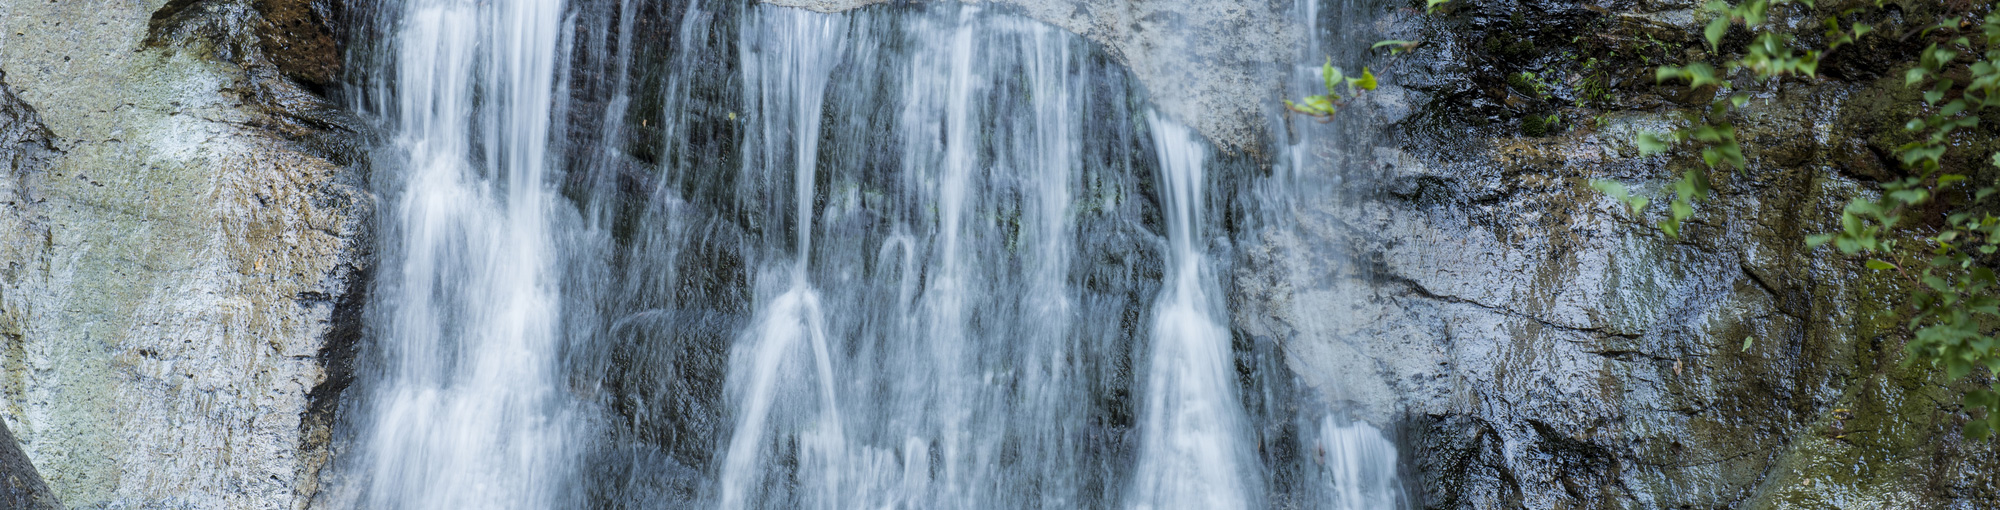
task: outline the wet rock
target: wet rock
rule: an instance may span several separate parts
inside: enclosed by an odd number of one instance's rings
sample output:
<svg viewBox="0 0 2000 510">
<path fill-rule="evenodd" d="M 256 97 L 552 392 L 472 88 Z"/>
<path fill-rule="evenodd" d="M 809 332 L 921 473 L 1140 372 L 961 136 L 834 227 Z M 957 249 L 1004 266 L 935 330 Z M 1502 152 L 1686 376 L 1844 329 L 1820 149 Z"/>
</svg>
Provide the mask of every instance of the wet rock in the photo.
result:
<svg viewBox="0 0 2000 510">
<path fill-rule="evenodd" d="M 264 18 L 257 30 L 263 51 L 284 75 L 304 83 L 316 86 L 326 86 L 339 77 L 342 67 L 342 56 L 335 38 L 332 23 L 338 17 L 334 10 L 342 7 L 341 3 L 327 0 L 259 0 L 252 5 Z"/>
<path fill-rule="evenodd" d="M 1146 88 L 1152 102 L 1171 117 L 1195 129 L 1224 150 L 1260 152 L 1271 137 L 1265 122 L 1282 105 L 1273 99 L 1284 95 L 1285 74 L 1306 40 L 1298 19 L 1304 15 L 1285 2 L 1219 2 L 1200 0 L 1143 1 L 1121 0 L 1003 0 L 994 2 L 1102 44 Z M 880 3 L 884 0 L 778 0 L 769 3 L 827 12 L 843 11 Z"/>
<path fill-rule="evenodd" d="M 245 1 L 116 3 L 29 2 L 9 5 L 0 62 L 20 99 L 34 107 L 49 136 L 34 152 L 18 141 L 4 149 L 11 157 L 0 235 L 6 273 L 0 289 L 0 373 L 4 373 L 5 405 L 0 411 L 55 495 L 77 507 L 295 508 L 315 490 L 315 474 L 326 455 L 322 427 L 339 395 L 342 343 L 351 341 L 358 299 L 348 299 L 365 275 L 369 197 L 361 188 L 360 126 L 274 65 L 257 28 L 265 19 Z M 11 122 L 1 133 L 25 133 Z"/>
<path fill-rule="evenodd" d="M 1750 89 L 1752 101 L 1732 115 L 1752 164 L 1745 171 L 1717 173 L 1717 197 L 1702 204 L 1683 238 L 1669 238 L 1652 226 L 1666 214 L 1659 198 L 1679 173 L 1703 165 L 1693 154 L 1641 157 L 1633 143 L 1640 132 L 1673 130 L 1689 112 L 1677 92 L 1642 82 L 1619 82 L 1599 101 L 1563 84 L 1550 92 L 1570 118 L 1591 117 L 1592 122 L 1541 139 L 1522 138 L 1505 124 L 1477 125 L 1496 111 L 1473 95 L 1526 68 L 1543 75 L 1565 73 L 1582 64 L 1552 58 L 1565 51 L 1591 55 L 1588 30 L 1574 42 L 1567 30 L 1600 25 L 1602 17 L 1647 19 L 1699 34 L 1677 1 L 1624 9 L 1587 9 L 1579 2 L 1468 2 L 1455 17 L 1438 18 L 1447 47 L 1503 30 L 1531 34 L 1535 51 L 1477 50 L 1467 64 L 1444 52 L 1416 56 L 1384 73 L 1416 78 L 1402 83 L 1441 99 L 1371 143 L 1326 141 L 1314 176 L 1346 178 L 1353 200 L 1314 187 L 1284 212 L 1297 223 L 1245 232 L 1235 277 L 1237 325 L 1249 334 L 1275 337 L 1306 384 L 1366 419 L 1406 423 L 1425 505 L 1443 508 L 1982 508 L 1992 501 L 1994 445 L 1958 439 L 1957 388 L 1928 367 L 1903 365 L 1901 310 L 1883 304 L 1907 284 L 1869 272 L 1827 248 L 1808 248 L 1804 237 L 1833 229 L 1841 206 L 1896 172 L 1877 155 L 1902 142 L 1899 124 L 1914 113 L 1884 106 L 1914 102 L 1894 79 L 1833 80 Z M 1637 213 L 1589 188 L 1591 179 L 1616 180 L 1657 199 Z M 1466 69 L 1465 73 L 1422 74 L 1421 68 Z M 1599 62 L 1611 69 L 1635 63 Z"/>
</svg>

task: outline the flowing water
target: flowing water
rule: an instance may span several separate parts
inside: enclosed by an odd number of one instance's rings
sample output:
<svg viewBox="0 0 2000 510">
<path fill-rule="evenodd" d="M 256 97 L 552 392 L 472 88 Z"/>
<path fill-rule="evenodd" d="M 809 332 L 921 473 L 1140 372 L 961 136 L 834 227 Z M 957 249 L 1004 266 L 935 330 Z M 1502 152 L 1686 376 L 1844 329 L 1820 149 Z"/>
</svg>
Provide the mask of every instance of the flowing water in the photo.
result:
<svg viewBox="0 0 2000 510">
<path fill-rule="evenodd" d="M 1224 316 L 1215 298 L 1215 280 L 1200 237 L 1204 194 L 1203 151 L 1189 129 L 1150 115 L 1160 157 L 1159 170 L 1169 249 L 1166 281 L 1154 310 L 1153 333 L 1141 423 L 1142 443 L 1131 504 L 1136 508 L 1198 508 L 1224 510 L 1259 506 L 1248 490 L 1248 452 L 1243 444 L 1244 416 L 1236 392 L 1229 332 L 1217 319 Z"/>
<path fill-rule="evenodd" d="M 396 38 L 393 97 L 382 111 L 395 127 L 397 181 L 389 184 L 377 321 L 381 381 L 371 386 L 356 453 L 369 476 L 361 508 L 547 508 L 557 505 L 555 485 L 566 475 L 575 440 L 583 434 L 564 395 L 563 369 L 555 355 L 561 347 L 560 249 L 551 232 L 564 227 L 555 211 L 559 199 L 544 184 L 549 175 L 552 110 L 563 5 L 557 0 L 505 2 L 491 5 L 445 0 L 418 0 L 406 6 Z"/>
<path fill-rule="evenodd" d="M 344 416 L 346 449 L 322 506 L 348 508 L 1300 508 L 1371 509 L 1403 506 L 1393 444 L 1376 428 L 1334 419 L 1293 384 L 1274 348 L 1232 335 L 1224 290 L 1228 260 L 1222 183 L 1237 182 L 1244 167 L 1152 108 L 1111 56 L 1079 37 L 1003 11 L 951 4 L 902 4 L 833 15 L 734 2 L 412 0 L 383 14 L 384 43 L 365 103 L 394 135 L 375 177 L 386 204 L 366 370 Z"/>
</svg>

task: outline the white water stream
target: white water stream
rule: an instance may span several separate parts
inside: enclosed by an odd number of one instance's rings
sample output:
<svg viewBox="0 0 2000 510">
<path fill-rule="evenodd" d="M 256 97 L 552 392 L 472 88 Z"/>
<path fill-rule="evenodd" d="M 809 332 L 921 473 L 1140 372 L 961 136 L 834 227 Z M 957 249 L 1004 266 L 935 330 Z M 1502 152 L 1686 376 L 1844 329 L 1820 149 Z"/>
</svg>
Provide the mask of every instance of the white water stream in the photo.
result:
<svg viewBox="0 0 2000 510">
<path fill-rule="evenodd" d="M 1166 282 L 1154 311 L 1153 334 L 1141 431 L 1143 436 L 1131 506 L 1142 509 L 1241 509 L 1261 506 L 1247 487 L 1259 485 L 1245 467 L 1253 463 L 1243 442 L 1243 412 L 1237 392 L 1229 332 L 1219 319 L 1223 315 L 1215 291 L 1201 231 L 1205 180 L 1203 169 L 1204 151 L 1188 128 L 1151 116 L 1153 135 L 1161 156 L 1159 176 L 1163 191 L 1170 252 Z"/>
<path fill-rule="evenodd" d="M 390 195 L 381 291 L 385 322 L 380 327 L 384 379 L 366 399 L 368 419 L 358 443 L 368 479 L 357 508 L 552 508 L 572 462 L 570 445 L 582 434 L 567 400 L 560 362 L 559 252 L 550 235 L 556 200 L 547 183 L 552 111 L 563 5 L 559 0 L 484 2 L 413 0 L 403 7 L 394 62 L 394 145 L 404 156 L 402 181 Z"/>
<path fill-rule="evenodd" d="M 374 341 L 377 370 L 357 403 L 345 496 L 321 498 L 330 507 L 440 509 L 620 507 L 779 508 L 1030 508 L 1253 509 L 1278 503 L 1343 510 L 1401 508 L 1394 447 L 1377 429 L 1300 416 L 1292 429 L 1253 422 L 1241 394 L 1255 385 L 1240 375 L 1215 244 L 1213 153 L 1190 129 L 1156 114 L 1108 57 L 1074 35 L 1009 14 L 950 4 L 882 8 L 841 15 L 703 1 L 672 22 L 636 18 L 645 1 L 412 0 L 393 16 L 393 47 L 379 93 L 401 162 L 380 188 L 387 203 Z M 565 153 L 569 103 L 589 94 L 598 138 Z M 674 26 L 671 64 L 630 61 L 662 26 Z M 665 137 L 655 162 L 635 164 L 633 132 Z M 620 114 L 660 96 L 664 124 L 633 123 Z M 1266 449 L 1277 441 L 1295 441 L 1312 459 Z M 668 477 L 699 478 L 670 489 L 634 489 Z M 728 47 L 733 65 L 687 48 Z M 644 200 L 637 218 L 619 216 L 623 200 Z M 716 150 L 703 135 L 736 144 Z"/>
</svg>

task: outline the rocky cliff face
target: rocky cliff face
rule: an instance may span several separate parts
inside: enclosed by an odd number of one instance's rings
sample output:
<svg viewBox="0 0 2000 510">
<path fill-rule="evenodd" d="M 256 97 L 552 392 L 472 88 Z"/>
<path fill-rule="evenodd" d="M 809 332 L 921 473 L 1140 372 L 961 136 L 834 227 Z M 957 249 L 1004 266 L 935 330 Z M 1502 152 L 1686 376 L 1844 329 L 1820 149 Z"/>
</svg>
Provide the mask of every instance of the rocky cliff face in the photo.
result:
<svg viewBox="0 0 2000 510">
<path fill-rule="evenodd" d="M 1826 79 L 1768 87 L 1737 81 L 1754 99 L 1729 118 L 1740 128 L 1752 167 L 1724 177 L 1683 238 L 1668 237 L 1653 226 L 1666 213 L 1660 202 L 1636 215 L 1588 186 L 1589 179 L 1615 179 L 1659 197 L 1680 173 L 1703 165 L 1695 154 L 1642 157 L 1633 142 L 1641 131 L 1669 131 L 1715 94 L 1655 84 L 1651 66 L 1708 58 L 1694 2 L 1522 1 L 1465 1 L 1441 16 L 1378 10 L 1373 25 L 1388 28 L 1384 38 L 1425 40 L 1417 55 L 1387 62 L 1387 80 L 1407 87 L 1378 96 L 1381 103 L 1423 105 L 1406 119 L 1359 107 L 1346 127 L 1384 126 L 1380 137 L 1326 138 L 1311 149 L 1319 162 L 1307 174 L 1346 179 L 1340 190 L 1312 188 L 1282 212 L 1290 221 L 1244 234 L 1237 273 L 1236 325 L 1247 335 L 1279 339 L 1301 379 L 1370 420 L 1403 420 L 1425 505 L 1441 508 L 1983 508 L 1997 501 L 1993 443 L 1964 443 L 1957 388 L 1927 366 L 1903 364 L 1901 288 L 1829 248 L 1809 249 L 1803 238 L 1835 229 L 1839 208 L 1893 170 L 1890 155 L 1916 96 L 1902 87 L 1900 69 L 1862 59 L 1895 60 L 1896 42 L 1867 44 L 1830 57 Z"/>
<path fill-rule="evenodd" d="M 1894 77 L 1916 48 L 1899 41 L 1866 42 L 1829 56 L 1822 79 L 1769 87 L 1740 82 L 1754 100 L 1735 114 L 1752 167 L 1727 177 L 1682 238 L 1668 237 L 1652 226 L 1665 214 L 1662 200 L 1636 215 L 1588 186 L 1590 179 L 1613 179 L 1659 196 L 1681 172 L 1702 165 L 1696 155 L 1642 157 L 1633 142 L 1640 132 L 1673 130 L 1717 93 L 1655 83 L 1653 67 L 1716 58 L 1699 40 L 1705 17 L 1696 1 L 1457 0 L 1440 15 L 1424 16 L 1416 2 L 1319 2 L 1318 8 L 1267 2 L 1000 2 L 1102 43 L 1128 65 L 1164 110 L 1193 124 L 1221 147 L 1248 147 L 1282 170 L 1276 178 L 1237 173 L 1236 194 L 1271 192 L 1235 222 L 1233 320 L 1240 337 L 1278 343 L 1296 376 L 1330 403 L 1362 420 L 1402 423 L 1419 503 L 1434 508 L 1980 508 L 1997 500 L 1993 443 L 1964 443 L 1957 388 L 1927 367 L 1903 364 L 1900 288 L 1827 249 L 1808 249 L 1804 237 L 1830 230 L 1841 206 L 1893 172 L 1890 155 L 1914 97 Z M 1344 66 L 1375 65 L 1388 85 L 1327 124 L 1259 116 L 1279 99 L 1285 67 L 1309 39 Z M 1377 39 L 1421 40 L 1418 52 L 1398 58 L 1364 57 L 1355 50 Z M 848 9 L 870 1 L 798 0 L 781 2 L 821 10 Z M 1305 157 L 1289 162 L 1259 149 L 1293 144 Z M 1314 39 L 1293 28 L 1317 12 L 1323 31 Z M 1905 10 L 1936 6 L 1893 2 Z M 1747 37 L 1720 50 L 1738 52 Z"/>
<path fill-rule="evenodd" d="M 1982 508 L 1997 500 L 1995 446 L 1962 441 L 1956 388 L 1925 367 L 1903 365 L 1897 285 L 1802 239 L 1828 229 L 1841 204 L 1894 172 L 1885 160 L 1912 97 L 1888 67 L 1905 48 L 1880 43 L 1833 56 L 1825 79 L 1764 88 L 1736 115 L 1753 166 L 1726 178 L 1681 239 L 1654 230 L 1661 206 L 1634 214 L 1586 186 L 1589 179 L 1615 179 L 1656 195 L 1698 158 L 1640 155 L 1630 142 L 1640 131 L 1669 129 L 1714 93 L 1653 84 L 1650 66 L 1705 57 L 1696 2 L 1681 0 L 1459 0 L 1443 16 L 1421 16 L 1401 2 L 1325 2 L 1316 10 L 1283 2 L 1006 1 L 1006 6 L 1101 42 L 1166 109 L 1218 143 L 1287 168 L 1273 149 L 1299 139 L 1306 154 L 1255 221 L 1233 222 L 1233 322 L 1239 336 L 1279 345 L 1295 376 L 1328 402 L 1360 419 L 1400 424 L 1423 505 L 1447 508 Z M 298 508 L 314 490 L 365 279 L 368 197 L 359 184 L 358 125 L 319 96 L 340 73 L 331 3 L 281 0 L 179 0 L 107 3 L 1 3 L 0 66 L 18 101 L 0 87 L 0 329 L 0 413 L 55 494 L 74 507 Z M 1391 85 L 1328 125 L 1271 117 L 1283 89 L 1310 12 L 1321 12 L 1325 53 L 1347 56 L 1374 37 L 1425 40 L 1413 56 L 1372 61 Z M 625 361 L 617 369 L 640 387 L 681 360 Z M 785 0 L 778 3 L 835 11 L 875 1 Z M 1257 165 L 1237 166 L 1235 193 L 1251 193 Z"/>
<path fill-rule="evenodd" d="M 49 132 L 31 107 L 20 101 L 5 84 L 4 74 L 0 74 L 0 161 L 6 173 L 0 176 L 0 231 L 9 233 L 0 246 L 0 258 L 9 264 L 0 268 L 0 282 L 11 284 L 20 272 L 30 268 L 43 244 L 41 236 L 47 236 L 30 205 L 36 199 L 29 191 L 26 177 L 43 169 L 54 150 Z M 0 423 L 0 507 L 39 510 L 62 508 L 4 423 Z M 24 368 L 20 350 L 24 343 L 16 318 L 9 315 L 0 315 L 0 340 L 6 362 L 0 369 L 11 375 Z M 0 290 L 0 314 L 16 310 L 8 304 L 15 296 Z M 20 395 L 18 386 L 0 387 L 10 403 Z"/>
<path fill-rule="evenodd" d="M 339 59 L 330 46 L 301 43 L 303 37 L 326 43 L 326 6 L 313 2 L 175 0 L 127 2 L 13 2 L 1 7 L 0 66 L 20 99 L 37 110 L 46 130 L 31 129 L 17 117 L 4 124 L 12 163 L 5 181 L 4 282 L 0 282 L 0 330 L 5 420 L 57 496 L 72 507 L 217 508 L 294 508 L 313 490 L 329 407 L 313 408 L 315 390 L 330 391 L 341 385 L 337 360 L 343 312 L 362 272 L 369 197 L 361 190 L 354 124 L 308 88 L 331 79 Z"/>
</svg>

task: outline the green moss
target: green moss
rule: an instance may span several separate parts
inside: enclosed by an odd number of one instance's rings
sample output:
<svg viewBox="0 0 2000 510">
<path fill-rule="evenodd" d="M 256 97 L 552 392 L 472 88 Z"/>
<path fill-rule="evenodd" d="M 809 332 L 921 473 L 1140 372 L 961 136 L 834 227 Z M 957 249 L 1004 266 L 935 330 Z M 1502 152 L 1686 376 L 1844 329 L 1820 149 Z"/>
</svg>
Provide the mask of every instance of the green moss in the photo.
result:
<svg viewBox="0 0 2000 510">
<path fill-rule="evenodd" d="M 1521 130 L 1524 135 L 1532 137 L 1539 137 L 1548 134 L 1548 127 L 1542 117 L 1538 116 L 1528 116 L 1523 118 Z"/>
<path fill-rule="evenodd" d="M 1826 324 L 1808 334 L 1824 343 L 1834 379 L 1828 382 L 1844 389 L 1836 400 L 1822 407 L 1779 458 L 1761 489 L 1744 509 L 1924 508 L 1931 503 L 1930 482 L 1948 474 L 1935 472 L 1944 443 L 1956 441 L 1957 421 L 1946 405 L 1958 398 L 1939 372 L 1923 364 L 1908 363 L 1902 348 L 1907 309 L 1877 298 L 1907 294 L 1906 282 L 1890 271 L 1858 271 L 1848 298 L 1855 314 L 1853 322 Z"/>
</svg>

